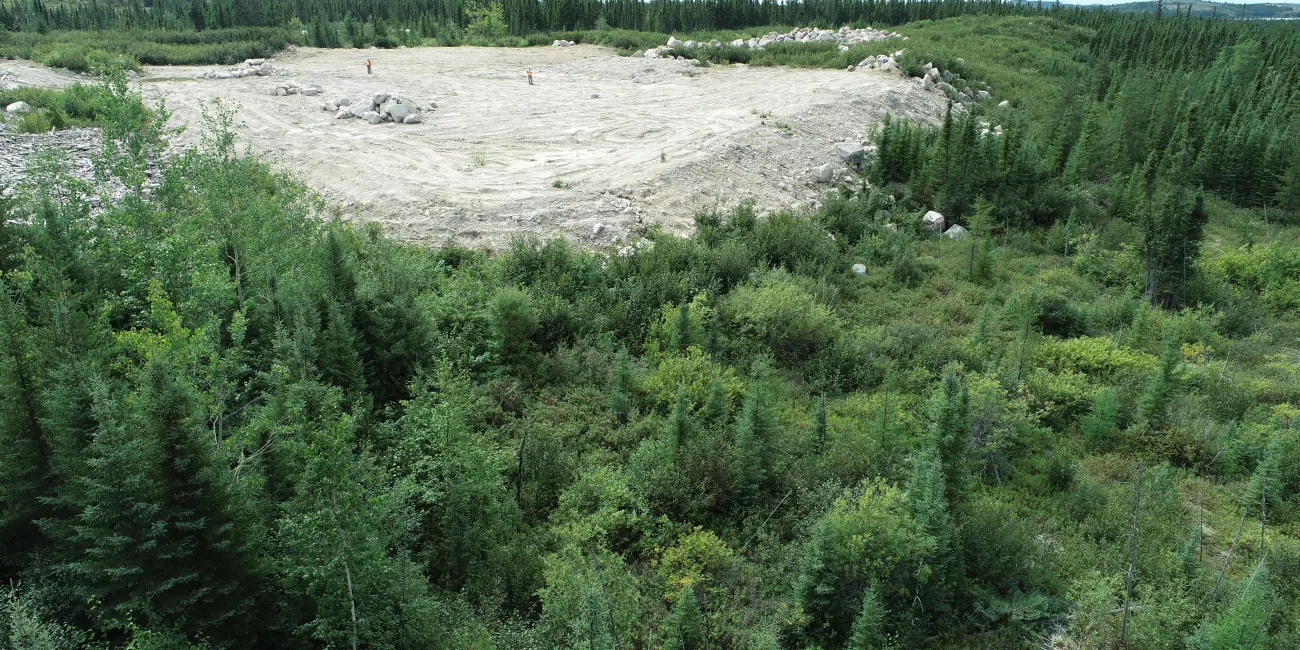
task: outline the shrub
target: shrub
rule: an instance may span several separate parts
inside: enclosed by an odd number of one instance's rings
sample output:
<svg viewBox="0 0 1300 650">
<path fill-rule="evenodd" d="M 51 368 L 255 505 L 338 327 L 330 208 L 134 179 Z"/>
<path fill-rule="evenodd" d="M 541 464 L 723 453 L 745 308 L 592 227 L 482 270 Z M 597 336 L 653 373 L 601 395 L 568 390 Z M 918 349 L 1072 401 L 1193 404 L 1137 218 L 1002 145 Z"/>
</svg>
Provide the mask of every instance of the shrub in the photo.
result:
<svg viewBox="0 0 1300 650">
<path fill-rule="evenodd" d="M 738 289 L 729 296 L 724 306 L 724 316 L 733 324 L 740 335 L 767 345 L 778 358 L 785 360 L 803 360 L 836 337 L 839 330 L 839 322 L 826 306 L 813 299 L 790 274 L 783 270 L 775 270 L 762 275 L 755 284 Z"/>
</svg>

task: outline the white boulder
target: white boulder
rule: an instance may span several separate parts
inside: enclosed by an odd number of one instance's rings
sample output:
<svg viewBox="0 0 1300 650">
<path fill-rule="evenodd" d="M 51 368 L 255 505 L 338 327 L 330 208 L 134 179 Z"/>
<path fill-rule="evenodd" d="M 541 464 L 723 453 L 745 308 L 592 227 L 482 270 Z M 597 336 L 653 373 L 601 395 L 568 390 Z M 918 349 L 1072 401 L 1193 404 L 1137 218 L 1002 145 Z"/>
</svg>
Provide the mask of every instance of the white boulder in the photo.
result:
<svg viewBox="0 0 1300 650">
<path fill-rule="evenodd" d="M 6 106 L 5 111 L 11 114 L 19 114 L 31 112 L 32 108 L 29 104 L 23 101 L 16 101 Z"/>
<path fill-rule="evenodd" d="M 846 141 L 835 144 L 833 148 L 836 155 L 841 162 L 851 165 L 859 165 L 864 161 L 866 153 L 864 147 L 856 142 Z"/>
<path fill-rule="evenodd" d="M 927 211 L 923 217 L 923 225 L 928 229 L 937 232 L 943 232 L 945 224 L 945 220 L 944 216 L 936 211 Z"/>
<path fill-rule="evenodd" d="M 960 225 L 953 225 L 944 232 L 943 236 L 949 239 L 959 239 L 968 236 L 969 232 L 968 230 Z"/>
<path fill-rule="evenodd" d="M 423 119 L 423 114 L 418 112 L 414 112 L 406 116 L 402 121 L 403 124 L 415 124 L 422 123 Z"/>
<path fill-rule="evenodd" d="M 852 265 L 851 270 L 855 276 L 863 276 L 867 274 L 867 267 L 862 263 L 856 263 Z"/>
</svg>

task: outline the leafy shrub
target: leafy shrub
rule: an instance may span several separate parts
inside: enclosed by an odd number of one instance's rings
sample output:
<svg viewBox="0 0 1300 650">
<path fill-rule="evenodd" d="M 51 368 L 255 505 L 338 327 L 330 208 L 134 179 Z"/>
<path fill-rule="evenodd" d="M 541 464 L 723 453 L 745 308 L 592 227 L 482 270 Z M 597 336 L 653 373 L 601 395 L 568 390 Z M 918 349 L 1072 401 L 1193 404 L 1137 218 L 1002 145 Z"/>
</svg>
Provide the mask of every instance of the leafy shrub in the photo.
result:
<svg viewBox="0 0 1300 650">
<path fill-rule="evenodd" d="M 730 295 L 724 305 L 724 315 L 735 327 L 739 335 L 767 345 L 779 358 L 786 360 L 802 360 L 833 339 L 839 330 L 838 319 L 822 304 L 814 300 L 788 272 L 778 268 L 759 277 L 755 284 L 739 288 Z"/>
</svg>

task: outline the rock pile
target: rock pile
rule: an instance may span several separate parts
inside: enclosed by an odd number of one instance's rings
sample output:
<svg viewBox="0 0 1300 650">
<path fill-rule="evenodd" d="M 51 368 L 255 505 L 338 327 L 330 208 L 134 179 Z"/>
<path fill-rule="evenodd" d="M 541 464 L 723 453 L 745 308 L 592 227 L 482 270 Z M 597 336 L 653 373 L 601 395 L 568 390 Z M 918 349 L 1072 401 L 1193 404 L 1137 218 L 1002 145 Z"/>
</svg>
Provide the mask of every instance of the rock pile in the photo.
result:
<svg viewBox="0 0 1300 650">
<path fill-rule="evenodd" d="M 333 111 L 337 119 L 360 118 L 372 124 L 378 124 L 382 122 L 390 122 L 404 124 L 415 124 L 423 122 L 425 110 L 434 110 L 437 106 L 432 101 L 423 107 L 412 100 L 401 98 L 386 92 L 381 92 L 355 100 L 343 97 L 328 100 L 322 104 L 322 110 Z"/>
<path fill-rule="evenodd" d="M 291 74 L 289 70 L 274 65 L 264 59 L 247 59 L 243 65 L 231 68 L 227 70 L 207 71 L 202 76 L 206 78 L 222 79 L 241 78 L 256 76 L 271 76 L 275 75 L 284 76 Z"/>
<path fill-rule="evenodd" d="M 896 37 L 906 38 L 895 32 L 880 31 L 869 28 L 852 29 L 845 27 L 836 30 L 827 30 L 815 28 L 797 28 L 785 33 L 770 32 L 760 37 L 753 37 L 749 39 L 736 39 L 727 44 L 733 47 L 747 47 L 751 49 L 760 49 L 773 43 L 790 42 L 804 43 L 821 42 L 833 42 L 839 44 L 842 52 L 854 45 Z M 720 41 L 698 42 L 692 40 L 682 41 L 672 36 L 664 46 L 647 50 L 638 54 L 646 58 L 658 58 L 670 50 L 677 48 L 719 48 L 724 44 Z"/>
<path fill-rule="evenodd" d="M 318 85 L 312 85 L 304 87 L 295 82 L 289 81 L 269 87 L 265 90 L 266 94 L 273 95 L 284 96 L 301 94 L 305 96 L 316 96 L 322 93 L 323 89 Z"/>
<path fill-rule="evenodd" d="M 576 45 L 575 41 L 567 40 L 554 40 L 551 44 L 552 47 L 570 47 Z"/>
</svg>

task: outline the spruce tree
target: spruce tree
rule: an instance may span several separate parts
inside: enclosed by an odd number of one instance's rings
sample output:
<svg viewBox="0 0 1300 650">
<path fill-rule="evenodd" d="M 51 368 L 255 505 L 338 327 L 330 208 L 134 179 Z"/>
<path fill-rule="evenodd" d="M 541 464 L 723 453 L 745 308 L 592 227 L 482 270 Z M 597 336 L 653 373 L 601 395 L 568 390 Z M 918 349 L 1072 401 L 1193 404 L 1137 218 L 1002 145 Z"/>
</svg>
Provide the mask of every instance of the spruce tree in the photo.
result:
<svg viewBox="0 0 1300 650">
<path fill-rule="evenodd" d="M 955 367 L 949 366 L 944 372 L 943 376 L 930 401 L 929 410 L 931 422 L 927 444 L 933 447 L 942 466 L 944 493 L 950 502 L 957 503 L 961 501 L 968 476 L 966 464 L 966 453 L 970 440 L 969 396 L 966 388 L 962 385 Z"/>
<path fill-rule="evenodd" d="M 670 636 L 666 648 L 689 650 L 696 650 L 704 648 L 705 640 L 705 634 L 703 618 L 693 586 L 687 586 L 682 591 L 673 606 L 669 622 L 670 628 Z"/>
<path fill-rule="evenodd" d="M 1167 408 L 1177 389 L 1180 381 L 1179 371 L 1182 359 L 1180 336 L 1176 326 L 1170 325 L 1165 332 L 1163 351 L 1158 364 L 1151 372 L 1139 401 L 1139 412 L 1150 429 L 1161 429 L 1167 421 Z"/>
<path fill-rule="evenodd" d="M 675 463 L 679 459 L 680 455 L 693 437 L 695 425 L 689 400 L 684 389 L 677 391 L 675 399 L 667 420 L 664 425 L 663 438 Z"/>
<path fill-rule="evenodd" d="M 1092 403 L 1090 411 L 1083 419 L 1081 423 L 1081 432 L 1085 440 L 1092 449 L 1099 451 L 1106 450 L 1117 425 L 1119 404 L 1114 390 L 1108 387 L 1103 387 L 1097 391 Z"/>
<path fill-rule="evenodd" d="M 769 459 L 768 447 L 776 434 L 777 424 L 765 393 L 766 369 L 762 362 L 755 362 L 751 371 L 744 404 L 735 424 L 734 484 L 740 499 L 751 503 L 757 500 L 768 477 Z"/>
<path fill-rule="evenodd" d="M 853 622 L 850 640 L 847 646 L 847 650 L 883 650 L 886 646 L 887 640 L 885 630 L 885 608 L 877 588 L 873 585 L 865 590 L 862 597 L 862 605 L 861 610 Z"/>
<path fill-rule="evenodd" d="M 608 397 L 607 406 L 620 424 L 626 423 L 631 409 L 632 364 L 626 349 L 620 349 L 614 358 L 611 369 L 610 389 Z"/>
<path fill-rule="evenodd" d="M 39 359 L 31 339 L 39 334 L 30 330 L 10 296 L 5 282 L 0 277 L 0 476 L 5 477 L 0 483 L 0 550 L 0 579 L 12 578 L 26 564 L 27 554 L 43 542 L 35 521 L 47 515 L 48 509 L 40 500 L 48 495 L 50 449 L 41 426 L 39 371 L 33 362 Z"/>
</svg>

